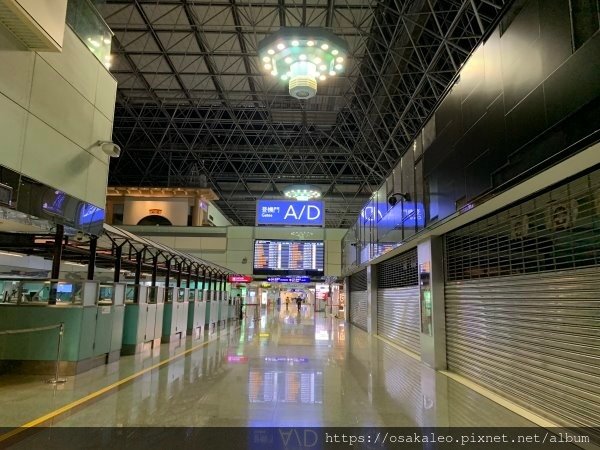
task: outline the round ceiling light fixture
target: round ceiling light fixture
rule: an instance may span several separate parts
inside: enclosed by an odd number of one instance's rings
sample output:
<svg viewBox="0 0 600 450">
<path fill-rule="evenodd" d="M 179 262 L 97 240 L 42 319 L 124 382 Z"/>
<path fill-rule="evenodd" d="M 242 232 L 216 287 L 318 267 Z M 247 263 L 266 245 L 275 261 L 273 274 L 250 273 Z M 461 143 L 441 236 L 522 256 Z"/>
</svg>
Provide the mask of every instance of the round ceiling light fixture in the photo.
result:
<svg viewBox="0 0 600 450">
<path fill-rule="evenodd" d="M 307 28 L 289 27 L 282 28 L 276 33 L 263 39 L 258 46 L 259 57 L 265 70 L 279 79 L 289 81 L 289 94 L 298 99 L 308 99 L 314 97 L 317 91 L 317 81 L 323 73 L 328 73 L 331 78 L 345 70 L 348 53 L 348 48 L 345 41 L 326 29 L 318 28 Z"/>
<path fill-rule="evenodd" d="M 314 186 L 306 185 L 292 185 L 285 188 L 283 192 L 285 196 L 289 198 L 293 198 L 300 201 L 305 201 L 317 199 L 321 197 L 321 193 L 320 189 Z"/>
</svg>

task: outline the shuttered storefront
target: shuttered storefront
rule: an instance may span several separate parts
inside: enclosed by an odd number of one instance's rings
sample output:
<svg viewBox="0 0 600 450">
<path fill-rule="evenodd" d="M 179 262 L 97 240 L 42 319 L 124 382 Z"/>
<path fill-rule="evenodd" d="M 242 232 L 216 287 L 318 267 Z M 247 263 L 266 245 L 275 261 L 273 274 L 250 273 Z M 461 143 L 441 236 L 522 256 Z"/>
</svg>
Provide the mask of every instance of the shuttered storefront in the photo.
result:
<svg viewBox="0 0 600 450">
<path fill-rule="evenodd" d="M 445 237 L 447 358 L 449 370 L 461 374 L 542 415 L 561 424 L 569 425 L 598 426 L 600 415 L 600 172 L 596 171 L 529 200 L 519 205 L 450 233 Z"/>
<path fill-rule="evenodd" d="M 377 320 L 378 334 L 391 341 L 416 353 L 420 353 L 420 331 L 418 274 L 417 251 L 415 249 L 380 263 L 377 267 L 378 288 L 377 293 Z"/>
<path fill-rule="evenodd" d="M 367 329 L 367 282 L 366 269 L 365 269 L 349 277 L 350 279 L 350 322 L 353 324 L 366 331 Z"/>
</svg>

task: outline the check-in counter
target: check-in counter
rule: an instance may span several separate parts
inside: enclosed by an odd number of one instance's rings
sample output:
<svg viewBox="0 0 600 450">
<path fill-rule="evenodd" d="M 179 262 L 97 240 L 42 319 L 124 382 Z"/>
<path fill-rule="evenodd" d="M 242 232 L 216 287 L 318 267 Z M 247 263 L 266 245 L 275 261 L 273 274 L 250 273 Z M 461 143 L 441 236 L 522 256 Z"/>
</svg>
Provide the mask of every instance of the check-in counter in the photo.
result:
<svg viewBox="0 0 600 450">
<path fill-rule="evenodd" d="M 206 303 L 203 297 L 203 291 L 194 289 L 195 290 L 190 290 L 187 329 L 187 335 L 191 335 L 195 339 L 203 339 L 206 316 Z"/>
<path fill-rule="evenodd" d="M 153 320 L 149 320 L 148 327 L 148 335 L 152 334 L 155 344 L 159 346 L 161 339 L 164 314 L 165 297 L 164 288 L 156 286 L 147 287 L 148 293 L 147 297 L 149 305 L 153 305 L 152 311 L 155 313 Z"/>
<path fill-rule="evenodd" d="M 189 288 L 168 287 L 166 291 L 164 310 L 162 333 L 162 342 L 171 342 L 175 340 L 179 340 L 185 337 L 187 333 L 188 311 L 189 303 L 188 298 Z"/>
<path fill-rule="evenodd" d="M 220 304 L 217 298 L 217 291 L 204 291 L 206 294 L 207 302 L 206 309 L 206 324 L 208 333 L 215 333 L 219 319 L 219 308 Z"/>
<path fill-rule="evenodd" d="M 157 329 L 156 325 L 158 320 L 161 327 L 162 327 L 162 305 L 159 301 L 161 297 L 161 292 L 160 288 L 135 285 L 127 285 L 125 291 L 125 310 L 123 332 L 123 342 L 121 354 L 135 354 L 147 349 L 158 346 L 160 342 L 161 331 L 157 333 Z"/>
<path fill-rule="evenodd" d="M 60 359 L 61 375 L 72 375 L 103 364 L 114 357 L 110 357 L 115 321 L 119 322 L 119 316 L 113 303 L 118 300 L 111 294 L 109 305 L 104 297 L 100 300 L 99 284 L 94 281 L 82 281 L 78 282 L 42 279 L 0 279 L 0 331 L 18 331 L 18 334 L 0 334 L 0 359 L 14 370 L 30 373 L 53 373 L 58 350 L 59 324 L 65 324 Z"/>
<path fill-rule="evenodd" d="M 229 316 L 229 311 L 228 302 L 226 296 L 226 292 L 221 291 L 217 291 L 217 296 L 219 304 L 219 312 L 218 321 L 219 325 L 218 326 L 222 329 L 226 327 Z"/>
<path fill-rule="evenodd" d="M 121 283 L 101 283 L 99 286 L 99 292 L 97 312 L 97 324 L 110 320 L 110 333 L 108 341 L 108 345 L 102 333 L 108 331 L 108 325 L 105 330 L 97 326 L 96 333 L 96 337 L 102 336 L 101 344 L 97 338 L 94 350 L 94 354 L 101 354 L 105 349 L 108 355 L 107 362 L 113 362 L 119 359 L 122 346 L 125 308 L 124 304 L 125 296 L 125 285 Z"/>
</svg>

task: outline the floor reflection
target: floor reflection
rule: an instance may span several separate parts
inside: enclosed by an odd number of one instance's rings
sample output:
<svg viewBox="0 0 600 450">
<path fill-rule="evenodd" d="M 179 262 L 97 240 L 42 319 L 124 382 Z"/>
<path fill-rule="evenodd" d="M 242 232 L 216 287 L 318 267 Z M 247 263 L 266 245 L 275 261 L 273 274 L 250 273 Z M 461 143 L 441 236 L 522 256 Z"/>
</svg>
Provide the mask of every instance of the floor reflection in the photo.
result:
<svg viewBox="0 0 600 450">
<path fill-rule="evenodd" d="M 259 320 L 244 320 L 241 325 L 198 349 L 142 376 L 108 395 L 56 422 L 60 426 L 266 426 L 294 425 L 314 426 L 531 426 L 531 423 L 452 380 L 427 368 L 418 361 L 395 348 L 342 321 L 322 313 L 316 313 L 304 304 L 301 310 L 283 305 L 278 308 L 262 309 Z M 122 364 L 137 364 L 123 360 Z"/>
</svg>

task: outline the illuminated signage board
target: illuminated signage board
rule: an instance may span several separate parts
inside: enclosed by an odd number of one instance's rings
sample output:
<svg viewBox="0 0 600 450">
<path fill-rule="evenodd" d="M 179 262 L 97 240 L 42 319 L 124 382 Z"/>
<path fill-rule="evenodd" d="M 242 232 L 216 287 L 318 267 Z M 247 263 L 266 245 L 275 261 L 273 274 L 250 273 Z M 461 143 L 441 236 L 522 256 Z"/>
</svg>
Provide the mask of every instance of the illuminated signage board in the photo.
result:
<svg viewBox="0 0 600 450">
<path fill-rule="evenodd" d="M 253 278 L 251 276 L 241 275 L 228 275 L 228 282 L 231 283 L 248 283 L 252 282 Z"/>
<path fill-rule="evenodd" d="M 394 222 L 394 226 L 414 227 L 416 226 L 423 227 L 425 223 L 425 218 L 424 209 L 422 204 L 417 204 L 416 208 L 411 204 L 405 204 L 403 208 L 398 207 L 390 209 L 389 211 L 383 211 L 376 207 L 370 205 L 363 208 L 360 213 L 362 223 L 366 224 L 379 222 L 381 220 L 385 217 Z"/>
<path fill-rule="evenodd" d="M 256 221 L 257 225 L 279 225 L 302 226 L 324 226 L 324 204 L 320 201 L 301 201 L 279 200 L 257 200 Z"/>
<path fill-rule="evenodd" d="M 309 283 L 311 282 L 311 278 L 307 276 L 286 277 L 282 277 L 276 276 L 278 277 L 268 277 L 266 281 L 275 283 L 277 282 L 282 283 Z"/>
<path fill-rule="evenodd" d="M 311 276 L 322 276 L 324 272 L 324 241 L 305 241 L 293 240 L 289 241 L 281 240 L 255 240 L 254 247 L 254 258 L 253 271 L 254 275 L 263 275 L 288 277 Z"/>
</svg>

